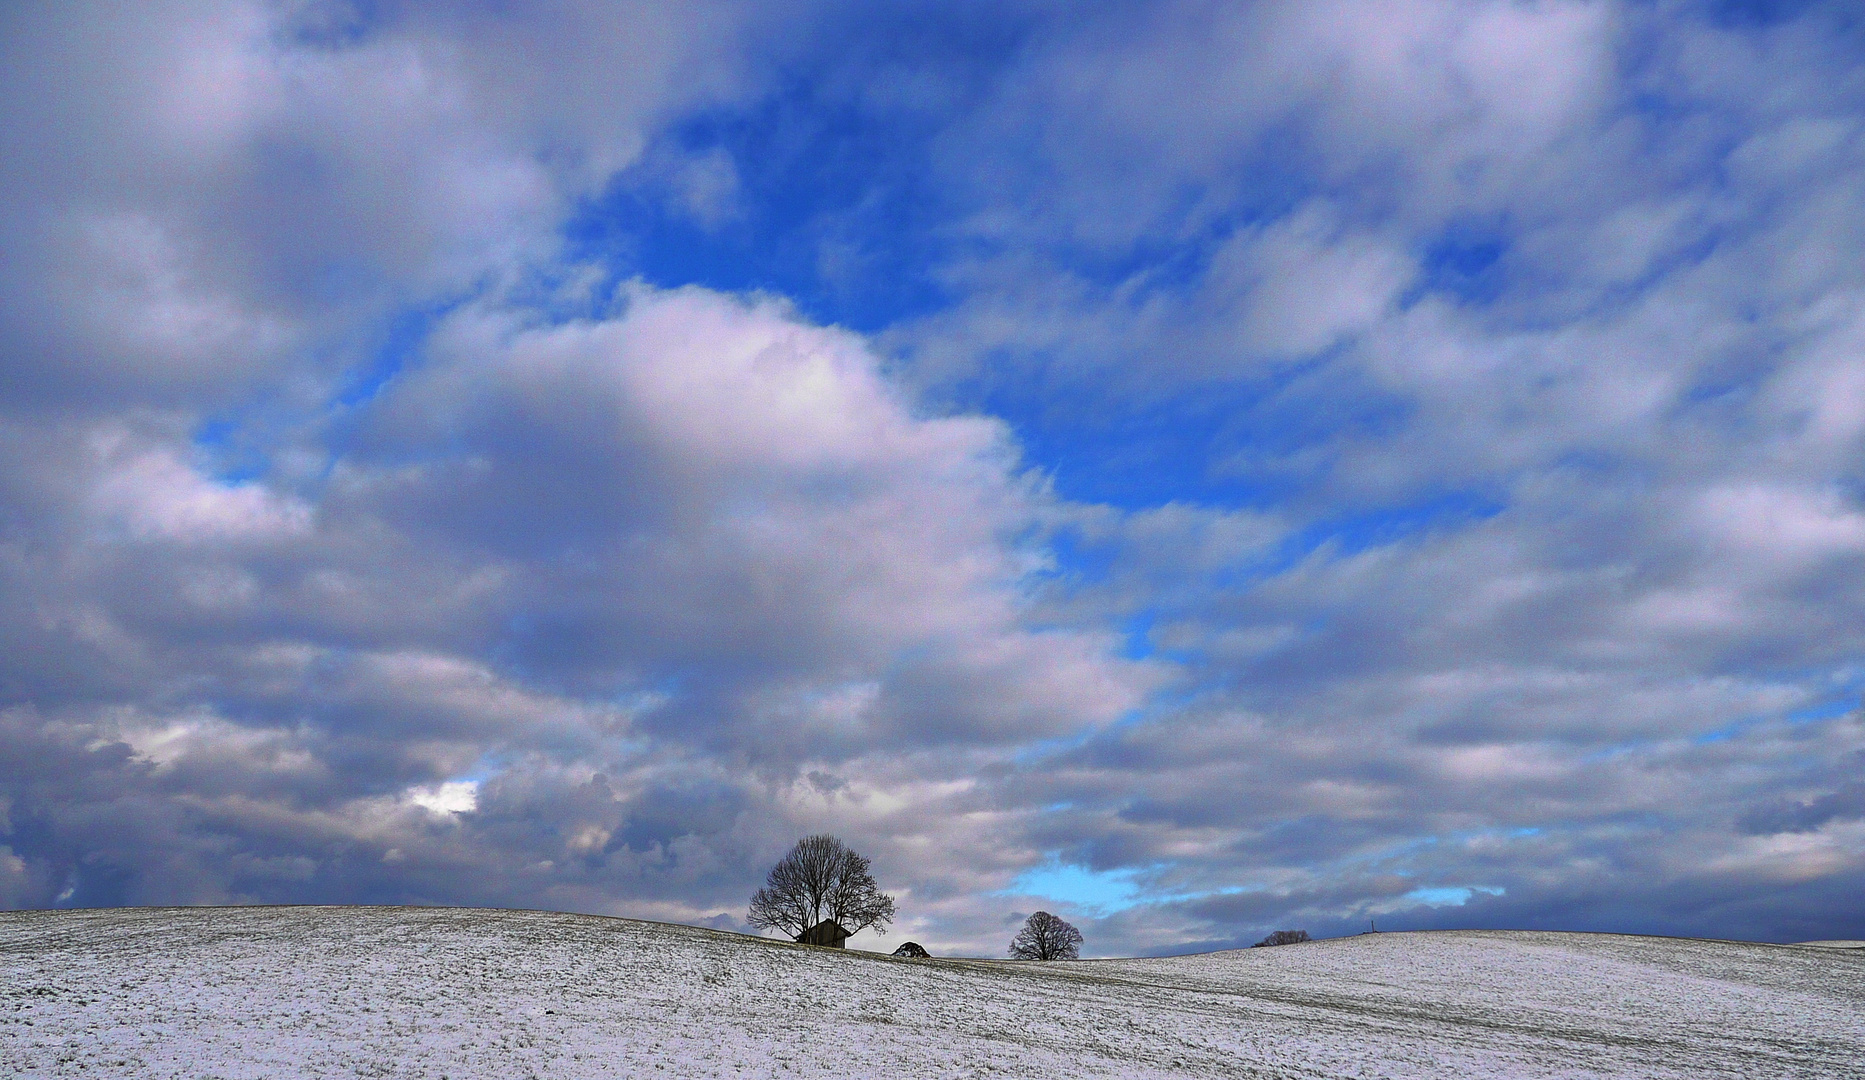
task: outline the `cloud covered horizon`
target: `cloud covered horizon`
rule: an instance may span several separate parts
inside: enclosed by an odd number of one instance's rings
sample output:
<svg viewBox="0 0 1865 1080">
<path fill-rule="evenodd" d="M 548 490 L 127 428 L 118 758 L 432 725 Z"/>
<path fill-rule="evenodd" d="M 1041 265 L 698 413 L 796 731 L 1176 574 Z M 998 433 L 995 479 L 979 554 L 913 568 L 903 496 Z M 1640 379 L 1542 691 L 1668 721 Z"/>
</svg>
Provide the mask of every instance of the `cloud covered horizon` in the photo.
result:
<svg viewBox="0 0 1865 1080">
<path fill-rule="evenodd" d="M 443 903 L 548 908 L 741 928 L 747 897 L 798 836 L 833 831 L 867 856 L 902 910 L 893 940 L 996 955 L 1030 910 L 1064 913 L 1098 956 L 1247 945 L 1274 928 L 1534 927 L 1783 940 L 1865 937 L 1856 897 L 1865 880 L 1865 483 L 1865 30 L 1843 5 L 1464 0 L 1277 5 L 412 4 L 222 2 L 11 6 L 1 17 L 0 572 L 0 907 L 239 903 Z"/>
</svg>

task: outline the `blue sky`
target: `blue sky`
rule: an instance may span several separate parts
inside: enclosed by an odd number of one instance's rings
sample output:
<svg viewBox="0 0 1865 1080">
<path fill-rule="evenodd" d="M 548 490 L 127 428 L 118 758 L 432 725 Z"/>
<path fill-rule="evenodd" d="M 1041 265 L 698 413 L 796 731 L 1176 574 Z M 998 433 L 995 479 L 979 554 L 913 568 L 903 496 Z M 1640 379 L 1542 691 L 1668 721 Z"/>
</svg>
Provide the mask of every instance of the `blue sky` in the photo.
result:
<svg viewBox="0 0 1865 1080">
<path fill-rule="evenodd" d="M 1269 931 L 1507 925 L 1788 940 L 1861 936 L 1865 512 L 1865 321 L 1865 39 L 1846 5 L 1522 0 L 1205 4 L 215 3 L 10 6 L 1 79 L 0 476 L 0 906 L 332 901 L 490 904 L 637 915 L 737 928 L 766 867 L 802 834 L 833 831 L 871 857 L 909 935 L 941 952 L 997 953 L 1032 909 L 1064 912 L 1101 956 L 1247 945 Z"/>
</svg>

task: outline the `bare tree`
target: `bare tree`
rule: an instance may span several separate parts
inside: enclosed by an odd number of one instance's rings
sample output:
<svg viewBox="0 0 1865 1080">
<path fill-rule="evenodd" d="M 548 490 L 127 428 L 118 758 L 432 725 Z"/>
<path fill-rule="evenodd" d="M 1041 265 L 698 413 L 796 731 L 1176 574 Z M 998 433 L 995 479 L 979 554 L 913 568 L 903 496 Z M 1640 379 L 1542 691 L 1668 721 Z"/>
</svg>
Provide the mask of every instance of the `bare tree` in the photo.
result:
<svg viewBox="0 0 1865 1080">
<path fill-rule="evenodd" d="M 1279 930 L 1270 934 L 1252 947 L 1278 946 L 1306 942 L 1311 940 L 1309 934 L 1304 930 Z"/>
<path fill-rule="evenodd" d="M 1044 911 L 1038 911 L 1029 917 L 1010 945 L 1008 954 L 1014 959 L 1035 960 L 1078 959 L 1083 937 L 1079 930 L 1059 917 Z"/>
<path fill-rule="evenodd" d="M 883 934 L 895 911 L 893 898 L 880 892 L 869 868 L 869 860 L 853 852 L 835 837 L 821 834 L 804 838 L 770 870 L 766 885 L 751 898 L 748 922 L 754 927 L 780 930 L 794 938 L 828 918 L 852 933 L 871 926 Z"/>
</svg>

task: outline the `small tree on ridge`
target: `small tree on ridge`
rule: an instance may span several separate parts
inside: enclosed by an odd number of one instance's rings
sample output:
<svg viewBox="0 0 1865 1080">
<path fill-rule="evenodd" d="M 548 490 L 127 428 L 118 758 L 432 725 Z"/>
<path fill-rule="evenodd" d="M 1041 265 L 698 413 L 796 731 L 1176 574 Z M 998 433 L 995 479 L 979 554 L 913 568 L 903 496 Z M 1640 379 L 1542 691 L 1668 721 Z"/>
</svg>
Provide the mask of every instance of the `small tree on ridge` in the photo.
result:
<svg viewBox="0 0 1865 1080">
<path fill-rule="evenodd" d="M 780 930 L 794 939 L 827 918 L 835 921 L 852 934 L 873 925 L 882 934 L 896 912 L 892 897 L 881 893 L 869 869 L 869 860 L 853 852 L 834 836 L 819 834 L 802 839 L 770 870 L 766 885 L 751 898 L 748 922 L 754 927 Z"/>
<path fill-rule="evenodd" d="M 1079 930 L 1059 917 L 1044 911 L 1038 911 L 1029 917 L 1010 945 L 1009 954 L 1013 959 L 1030 960 L 1078 959 L 1083 937 Z"/>
</svg>

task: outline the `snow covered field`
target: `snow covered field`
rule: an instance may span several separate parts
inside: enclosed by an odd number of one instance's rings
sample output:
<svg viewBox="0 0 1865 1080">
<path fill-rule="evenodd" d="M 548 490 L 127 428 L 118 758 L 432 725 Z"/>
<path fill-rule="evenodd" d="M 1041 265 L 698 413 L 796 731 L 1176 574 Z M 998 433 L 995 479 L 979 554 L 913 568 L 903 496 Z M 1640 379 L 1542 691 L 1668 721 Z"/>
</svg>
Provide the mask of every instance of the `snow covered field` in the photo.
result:
<svg viewBox="0 0 1865 1080">
<path fill-rule="evenodd" d="M 975 960 L 898 961 L 872 954 L 816 949 L 679 926 L 547 913 L 452 909 L 228 908 L 0 913 L 0 1075 L 203 1077 L 1049 1076 L 1404 1077 L 1859 1077 L 1865 1074 L 1865 951 L 1555 932 L 1455 932 L 1388 934 L 1182 958 L 1038 964 Z"/>
</svg>

